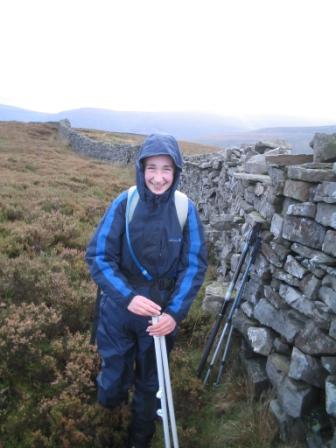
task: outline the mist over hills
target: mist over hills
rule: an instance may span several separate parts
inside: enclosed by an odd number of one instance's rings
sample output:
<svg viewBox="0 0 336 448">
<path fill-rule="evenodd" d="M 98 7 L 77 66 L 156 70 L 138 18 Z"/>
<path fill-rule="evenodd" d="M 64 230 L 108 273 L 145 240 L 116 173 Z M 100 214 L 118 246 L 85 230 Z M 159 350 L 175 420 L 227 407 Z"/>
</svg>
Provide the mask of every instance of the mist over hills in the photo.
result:
<svg viewBox="0 0 336 448">
<path fill-rule="evenodd" d="M 271 116 L 245 116 L 241 117 L 225 116 L 199 112 L 149 112 L 115 111 L 106 109 L 86 108 L 68 110 L 57 113 L 43 113 L 6 105 L 0 105 L 0 121 L 44 122 L 51 121 L 58 121 L 65 118 L 70 120 L 72 127 L 141 134 L 149 134 L 153 132 L 164 132 L 172 134 L 178 139 L 210 144 L 221 147 L 244 144 L 253 144 L 260 140 L 284 140 L 292 146 L 295 153 L 311 153 L 309 143 L 316 132 L 336 133 L 336 125 L 320 122 L 315 126 L 313 121 L 297 117 Z"/>
</svg>

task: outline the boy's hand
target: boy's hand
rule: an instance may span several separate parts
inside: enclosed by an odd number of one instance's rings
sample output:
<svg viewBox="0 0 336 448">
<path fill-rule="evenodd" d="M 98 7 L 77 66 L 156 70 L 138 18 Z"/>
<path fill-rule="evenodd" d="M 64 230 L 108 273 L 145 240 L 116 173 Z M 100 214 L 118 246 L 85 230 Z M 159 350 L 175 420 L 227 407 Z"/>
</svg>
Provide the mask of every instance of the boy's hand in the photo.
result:
<svg viewBox="0 0 336 448">
<path fill-rule="evenodd" d="M 130 312 L 134 313 L 141 316 L 156 316 L 160 315 L 161 309 L 161 307 L 157 304 L 151 300 L 146 298 L 146 297 L 139 295 L 137 295 L 132 299 L 127 308 Z"/>
<path fill-rule="evenodd" d="M 173 332 L 176 326 L 176 322 L 174 318 L 168 314 L 163 313 L 158 322 L 149 326 L 147 330 L 150 336 L 164 336 L 169 334 Z"/>
</svg>

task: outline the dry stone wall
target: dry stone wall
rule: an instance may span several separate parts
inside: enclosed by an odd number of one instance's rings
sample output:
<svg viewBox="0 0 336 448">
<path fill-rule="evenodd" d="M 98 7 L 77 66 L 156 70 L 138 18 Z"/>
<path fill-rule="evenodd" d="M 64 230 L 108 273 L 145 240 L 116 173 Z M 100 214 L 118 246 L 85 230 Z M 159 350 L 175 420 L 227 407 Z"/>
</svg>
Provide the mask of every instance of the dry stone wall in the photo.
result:
<svg viewBox="0 0 336 448">
<path fill-rule="evenodd" d="M 69 120 L 61 120 L 59 123 L 59 135 L 63 138 L 68 141 L 73 150 L 89 157 L 92 157 L 103 160 L 107 160 L 114 163 L 122 165 L 126 165 L 134 160 L 139 149 L 139 145 L 127 145 L 111 144 L 104 142 L 100 142 L 89 138 L 71 127 Z"/>
<path fill-rule="evenodd" d="M 233 320 L 233 325 L 242 337 L 242 358 L 258 392 L 267 385 L 274 389 L 276 397 L 271 403 L 271 409 L 279 424 L 281 438 L 285 441 L 302 440 L 310 447 L 336 447 L 335 423 L 336 415 L 336 163 L 336 146 L 331 150 L 330 140 L 335 141 L 335 136 L 319 136 L 311 144 L 319 149 L 314 156 L 290 154 L 289 148 L 272 148 L 266 145 L 225 150 L 219 154 L 187 159 L 181 187 L 196 202 L 203 219 L 212 260 L 217 266 L 218 280 L 208 287 L 203 303 L 204 308 L 214 313 L 219 311 L 229 282 L 237 265 L 244 240 L 249 228 L 257 222 L 262 222 L 261 248 L 244 291 L 244 298 Z"/>
</svg>

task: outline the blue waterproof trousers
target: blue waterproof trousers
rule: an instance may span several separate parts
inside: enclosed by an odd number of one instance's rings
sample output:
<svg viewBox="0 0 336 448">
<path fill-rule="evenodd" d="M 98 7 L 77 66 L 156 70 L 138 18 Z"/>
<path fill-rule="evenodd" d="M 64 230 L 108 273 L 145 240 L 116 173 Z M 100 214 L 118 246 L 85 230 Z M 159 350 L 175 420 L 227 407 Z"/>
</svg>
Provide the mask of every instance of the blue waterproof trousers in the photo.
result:
<svg viewBox="0 0 336 448">
<path fill-rule="evenodd" d="M 155 431 L 155 421 L 158 404 L 156 396 L 158 389 L 158 384 L 155 355 L 154 340 L 146 331 L 149 324 L 150 318 L 136 315 L 121 307 L 110 298 L 103 293 L 100 308 L 100 314 L 97 332 L 97 345 L 101 358 L 101 370 L 97 378 L 98 394 L 98 402 L 106 408 L 112 409 L 119 404 L 128 400 L 128 391 L 131 386 L 135 386 L 132 404 L 132 411 L 133 417 L 131 429 L 137 440 L 143 440 L 146 447 L 146 441 L 150 441 Z M 173 346 L 174 336 L 166 336 L 168 353 Z"/>
</svg>

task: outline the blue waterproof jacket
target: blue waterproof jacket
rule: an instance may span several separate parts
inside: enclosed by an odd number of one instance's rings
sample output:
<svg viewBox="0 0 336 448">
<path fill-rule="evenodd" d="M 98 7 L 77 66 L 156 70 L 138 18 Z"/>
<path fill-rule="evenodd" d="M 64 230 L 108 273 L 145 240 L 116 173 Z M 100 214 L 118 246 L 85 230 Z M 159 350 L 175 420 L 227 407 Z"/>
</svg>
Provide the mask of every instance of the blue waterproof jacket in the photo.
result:
<svg viewBox="0 0 336 448">
<path fill-rule="evenodd" d="M 206 258 L 206 250 L 201 223 L 194 203 L 188 199 L 188 215 L 183 231 L 180 226 L 174 200 L 174 193 L 177 187 L 183 162 L 177 142 L 171 135 L 152 134 L 146 139 L 140 150 L 136 164 L 136 181 L 140 197 L 129 225 L 129 229 L 132 246 L 138 260 L 154 278 L 152 282 L 145 279 L 131 257 L 126 237 L 125 226 L 126 217 L 127 191 L 122 192 L 110 205 L 100 223 L 87 248 L 86 258 L 92 277 L 103 292 L 122 307 L 126 308 L 134 296 L 140 294 L 159 303 L 165 312 L 173 316 L 178 323 L 186 316 L 192 302 L 203 282 L 207 265 Z M 174 181 L 172 187 L 161 195 L 155 195 L 145 185 L 143 165 L 143 159 L 157 155 L 170 155 L 175 163 Z M 168 288 L 152 288 L 168 279 L 172 287 Z"/>
</svg>

